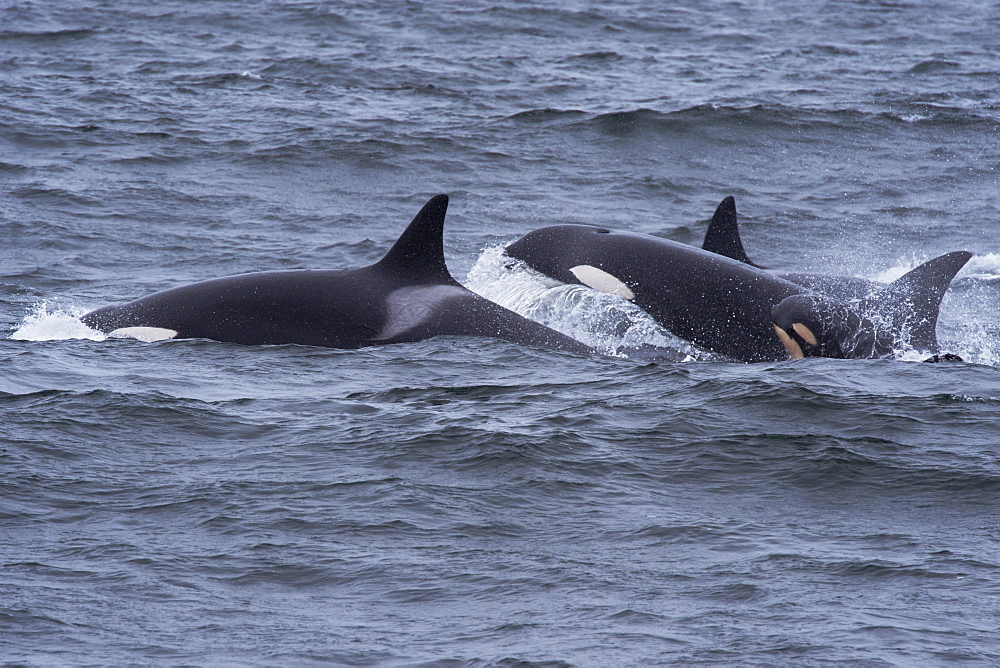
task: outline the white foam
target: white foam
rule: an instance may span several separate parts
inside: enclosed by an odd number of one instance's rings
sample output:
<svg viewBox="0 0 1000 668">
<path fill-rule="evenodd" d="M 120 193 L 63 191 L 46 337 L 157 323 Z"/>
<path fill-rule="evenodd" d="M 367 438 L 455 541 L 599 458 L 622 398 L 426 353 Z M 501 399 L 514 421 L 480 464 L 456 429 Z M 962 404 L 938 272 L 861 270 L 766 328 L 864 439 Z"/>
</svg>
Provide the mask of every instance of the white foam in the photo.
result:
<svg viewBox="0 0 1000 668">
<path fill-rule="evenodd" d="M 967 362 L 992 366 L 1000 366 L 1000 339 L 996 337 L 997 325 L 995 283 L 1000 280 L 1000 253 L 975 254 L 958 274 L 958 279 L 966 279 L 965 283 L 957 289 L 954 283 L 946 294 L 940 311 L 937 330 L 942 349 L 959 355 Z M 871 278 L 889 283 L 932 258 L 915 254 L 898 260 L 891 266 Z M 922 361 L 930 354 L 925 351 L 904 350 L 898 351 L 897 358 L 906 361 Z"/>
<path fill-rule="evenodd" d="M 657 346 L 682 351 L 694 359 L 702 359 L 710 356 L 666 331 L 647 314 L 621 296 L 610 294 L 579 285 L 568 285 L 548 278 L 528 268 L 524 264 L 505 255 L 502 245 L 485 249 L 467 275 L 465 285 L 471 290 L 521 315 L 581 341 L 592 347 L 612 354 L 621 347 Z"/>
<path fill-rule="evenodd" d="M 1000 280 L 1000 254 L 996 253 L 987 253 L 989 254 L 974 255 L 963 269 L 961 273 L 965 277 L 972 278 L 984 281 L 995 281 Z"/>
<path fill-rule="evenodd" d="M 710 359 L 711 355 L 663 330 L 649 315 L 622 297 L 593 290 L 584 286 L 562 284 L 533 271 L 520 262 L 505 256 L 502 247 L 490 247 L 482 253 L 466 278 L 469 289 L 522 315 L 607 352 L 612 352 L 621 346 L 658 345 L 685 351 L 695 359 Z M 937 329 L 944 351 L 960 354 L 967 362 L 1000 367 L 1000 341 L 995 334 L 996 317 L 994 300 L 974 291 L 970 294 L 947 294 Z M 986 277 L 985 281 L 1000 280 L 1000 254 L 988 254 L 974 257 L 961 274 L 973 278 Z M 891 266 L 867 278 L 889 283 L 931 258 L 913 255 L 897 259 Z M 895 355 L 897 360 L 914 362 L 926 360 L 930 352 L 912 350 L 904 341 Z"/>
<path fill-rule="evenodd" d="M 893 265 L 887 268 L 876 272 L 870 276 L 865 276 L 865 278 L 886 283 L 890 283 L 904 275 L 930 258 L 924 258 L 913 255 L 898 259 Z"/>
<path fill-rule="evenodd" d="M 713 357 L 667 332 L 646 313 L 622 297 L 596 291 L 584 286 L 562 284 L 529 269 L 504 254 L 502 245 L 485 249 L 465 279 L 469 289 L 520 314 L 579 340 L 595 348 L 612 354 L 621 347 L 659 346 L 683 351 L 695 359 L 709 359 Z M 956 290 L 954 286 L 945 296 L 938 325 L 938 335 L 944 350 L 961 355 L 967 362 L 1000 367 L 1000 329 L 995 281 L 1000 281 L 1000 254 L 975 255 L 959 275 L 972 280 Z M 88 327 L 78 319 L 91 309 L 55 300 L 43 300 L 35 305 L 9 335 L 10 339 L 25 341 L 87 340 L 100 342 L 109 339 L 108 335 Z M 912 256 L 899 259 L 890 267 L 869 278 L 890 282 L 930 258 Z M 920 362 L 928 356 L 924 352 L 908 350 L 904 345 L 897 355 L 897 359 Z"/>
<path fill-rule="evenodd" d="M 965 266 L 959 271 L 959 276 L 963 278 L 970 278 L 988 282 L 1000 280 L 1000 253 L 988 253 L 986 254 L 974 254 Z M 875 272 L 866 278 L 888 283 L 893 281 L 931 259 L 931 256 L 912 254 L 897 260 L 888 268 Z"/>
<path fill-rule="evenodd" d="M 29 313 L 10 335 L 10 339 L 29 341 L 47 341 L 81 339 L 96 341 L 103 341 L 107 339 L 105 333 L 92 329 L 78 319 L 90 309 L 74 306 L 61 306 L 44 300 L 35 305 Z"/>
<path fill-rule="evenodd" d="M 966 362 L 991 366 L 1000 366 L 1000 342 L 994 333 L 996 329 L 995 300 L 990 293 L 992 289 L 988 285 L 1000 280 L 1000 254 L 973 255 L 957 277 L 963 279 L 972 279 L 973 283 L 957 290 L 953 287 L 946 293 L 939 316 L 937 331 L 942 350 L 960 355 Z M 891 266 L 868 278 L 890 283 L 932 258 L 914 254 L 899 259 Z M 910 349 L 905 343 L 897 350 L 896 359 L 901 361 L 920 362 L 928 358 L 931 352 Z"/>
</svg>

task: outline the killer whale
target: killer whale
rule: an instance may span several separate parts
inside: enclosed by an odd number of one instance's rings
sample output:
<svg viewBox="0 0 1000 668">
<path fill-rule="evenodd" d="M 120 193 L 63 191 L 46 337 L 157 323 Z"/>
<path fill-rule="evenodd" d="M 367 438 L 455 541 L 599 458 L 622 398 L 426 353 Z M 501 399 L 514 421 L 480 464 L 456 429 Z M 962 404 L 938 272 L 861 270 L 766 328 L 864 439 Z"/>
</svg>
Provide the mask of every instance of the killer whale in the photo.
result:
<svg viewBox="0 0 1000 668">
<path fill-rule="evenodd" d="M 816 287 L 808 294 L 798 295 L 785 300 L 772 309 L 773 327 L 791 355 L 841 357 L 889 357 L 902 344 L 931 354 L 930 362 L 940 357 L 936 331 L 941 300 L 954 277 L 973 255 L 967 251 L 955 251 L 931 259 L 889 284 L 851 277 L 799 274 L 793 275 Z M 946 359 L 961 359 L 956 356 L 945 354 Z"/>
<path fill-rule="evenodd" d="M 742 260 L 649 235 L 616 231 L 589 225 L 557 225 L 534 230 L 506 247 L 506 254 L 563 283 L 580 283 L 630 299 L 672 333 L 711 351 L 745 362 L 772 361 L 807 356 L 876 358 L 890 356 L 901 339 L 918 349 L 937 353 L 936 324 L 940 300 L 953 277 L 972 255 L 963 251 L 941 256 L 900 284 L 875 294 L 864 304 L 853 304 L 836 296 L 825 296 Z"/>
<path fill-rule="evenodd" d="M 971 257 L 970 253 L 960 251 L 939 256 L 916 267 L 891 283 L 886 283 L 859 277 L 770 269 L 753 262 L 746 253 L 740 233 L 735 198 L 728 195 L 716 208 L 702 244 L 703 249 L 761 269 L 815 292 L 817 296 L 790 299 L 773 313 L 776 331 L 781 339 L 784 329 L 789 338 L 782 341 L 808 349 L 818 345 L 815 341 L 803 339 L 788 327 L 795 321 L 808 329 L 822 332 L 825 345 L 845 343 L 863 349 L 889 351 L 896 344 L 887 328 L 879 328 L 870 320 L 856 318 L 839 306 L 830 303 L 829 299 L 853 302 L 859 311 L 871 310 L 872 305 L 879 302 L 890 305 L 890 320 L 905 320 L 908 315 L 903 305 L 909 301 L 924 304 L 922 316 L 911 323 L 910 340 L 933 353 L 932 361 L 939 357 L 936 342 L 937 307 L 953 277 Z M 954 355 L 944 355 L 951 359 L 961 359 Z M 833 351 L 825 351 L 836 356 L 841 356 Z"/>
<path fill-rule="evenodd" d="M 345 349 L 417 341 L 440 335 L 484 336 L 526 345 L 581 354 L 595 352 L 589 346 L 521 316 L 466 289 L 453 278 L 447 268 L 443 251 L 443 226 L 449 200 L 447 195 L 436 195 L 427 202 L 384 257 L 368 267 L 344 270 L 310 270 L 261 272 L 207 280 L 158 292 L 121 305 L 105 306 L 80 317 L 86 325 L 106 333 L 118 333 L 148 340 L 199 338 L 243 344 L 298 344 Z"/>
</svg>

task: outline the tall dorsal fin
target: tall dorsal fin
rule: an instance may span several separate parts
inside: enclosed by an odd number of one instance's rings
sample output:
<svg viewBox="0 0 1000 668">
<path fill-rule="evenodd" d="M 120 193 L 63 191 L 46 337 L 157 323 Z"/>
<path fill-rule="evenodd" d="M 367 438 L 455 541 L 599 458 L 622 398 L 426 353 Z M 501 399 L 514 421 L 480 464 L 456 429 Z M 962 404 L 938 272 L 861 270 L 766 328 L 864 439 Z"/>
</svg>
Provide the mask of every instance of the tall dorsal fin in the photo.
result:
<svg viewBox="0 0 1000 668">
<path fill-rule="evenodd" d="M 718 206 L 710 223 L 702 248 L 707 251 L 730 258 L 755 267 L 763 268 L 751 261 L 746 254 L 739 233 L 737 213 L 734 196 L 727 196 Z"/>
<path fill-rule="evenodd" d="M 954 276 L 960 271 L 973 255 L 966 251 L 956 251 L 939 256 L 920 265 L 894 281 L 888 287 L 894 298 L 905 302 L 906 309 L 916 317 L 910 325 L 910 344 L 917 349 L 937 352 L 936 328 L 941 301 Z"/>
<path fill-rule="evenodd" d="M 448 195 L 440 194 L 431 198 L 421 209 L 388 252 L 376 265 L 387 272 L 403 273 L 443 283 L 457 283 L 450 274 L 445 261 L 443 247 L 443 228 L 449 200 Z"/>
</svg>

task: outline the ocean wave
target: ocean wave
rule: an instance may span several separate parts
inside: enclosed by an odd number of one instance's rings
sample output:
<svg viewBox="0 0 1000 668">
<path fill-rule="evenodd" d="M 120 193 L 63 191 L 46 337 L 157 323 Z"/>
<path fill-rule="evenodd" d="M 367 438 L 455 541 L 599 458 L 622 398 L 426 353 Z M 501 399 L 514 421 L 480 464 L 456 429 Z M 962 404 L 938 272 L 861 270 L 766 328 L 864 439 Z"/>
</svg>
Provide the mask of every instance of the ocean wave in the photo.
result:
<svg viewBox="0 0 1000 668">
<path fill-rule="evenodd" d="M 986 253 L 984 254 L 975 254 L 955 280 L 956 283 L 980 282 L 989 283 L 994 283 L 1000 280 L 1000 253 Z"/>
<path fill-rule="evenodd" d="M 170 82 L 183 87 L 190 87 L 191 89 L 202 88 L 210 89 L 232 87 L 241 87 L 256 91 L 269 89 L 273 87 L 261 75 L 246 71 L 240 72 L 227 72 L 212 74 L 191 75 L 187 74 L 174 76 Z"/>
<path fill-rule="evenodd" d="M 930 59 L 921 62 L 910 68 L 906 73 L 913 74 L 933 74 L 945 72 L 953 72 L 961 68 L 961 64 L 955 61 L 940 59 Z"/>
<path fill-rule="evenodd" d="M 15 197 L 26 200 L 46 200 L 50 199 L 83 207 L 96 207 L 102 204 L 101 200 L 61 188 L 55 187 L 47 187 L 40 184 L 32 184 L 13 189 L 10 194 Z"/>
<path fill-rule="evenodd" d="M 66 28 L 57 30 L 41 31 L 0 31 L 0 42 L 10 41 L 15 42 L 21 41 L 44 44 L 81 40 L 92 36 L 100 32 L 100 29 L 82 28 Z"/>
<path fill-rule="evenodd" d="M 588 116 L 587 112 L 571 109 L 567 110 L 552 108 L 543 108 L 539 109 L 530 109 L 513 114 L 506 117 L 509 120 L 538 123 L 545 123 L 555 121 L 559 121 L 577 119 L 583 116 Z"/>
<path fill-rule="evenodd" d="M 0 161 L 0 173 L 6 173 L 10 174 L 15 173 L 20 173 L 28 171 L 30 169 L 28 167 L 20 164 L 4 162 Z"/>
<path fill-rule="evenodd" d="M 763 104 L 732 105 L 721 103 L 706 103 L 680 109 L 662 110 L 645 107 L 594 114 L 580 111 L 544 108 L 526 110 L 507 117 L 512 120 L 545 123 L 573 121 L 573 127 L 598 131 L 603 134 L 626 135 L 641 133 L 675 132 L 697 128 L 738 128 L 742 130 L 798 130 L 805 129 L 868 130 L 898 126 L 918 125 L 926 127 L 948 127 L 982 125 L 991 128 L 1000 127 L 1000 119 L 979 107 L 911 102 L 903 105 L 904 111 L 873 111 L 860 109 L 799 107 L 773 103 Z"/>
</svg>

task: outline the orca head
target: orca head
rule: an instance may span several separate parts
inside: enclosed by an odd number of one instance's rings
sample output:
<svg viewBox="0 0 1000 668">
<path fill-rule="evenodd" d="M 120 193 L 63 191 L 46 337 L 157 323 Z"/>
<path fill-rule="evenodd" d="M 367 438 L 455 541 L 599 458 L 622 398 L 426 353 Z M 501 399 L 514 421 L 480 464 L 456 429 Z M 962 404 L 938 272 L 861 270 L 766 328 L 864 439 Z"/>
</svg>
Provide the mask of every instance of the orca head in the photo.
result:
<svg viewBox="0 0 1000 668">
<path fill-rule="evenodd" d="M 793 295 L 772 308 L 772 320 L 776 333 L 791 357 L 818 356 L 849 358 L 883 358 L 892 356 L 895 349 L 904 346 L 936 355 L 940 352 L 936 334 L 936 328 L 941 301 L 954 276 L 971 259 L 971 252 L 957 251 L 939 256 L 920 265 L 892 283 L 873 290 L 862 300 L 839 301 L 811 294 Z"/>
<path fill-rule="evenodd" d="M 891 357 L 894 353 L 895 338 L 890 329 L 876 318 L 864 317 L 847 303 L 828 300 L 809 294 L 799 294 L 787 298 L 772 308 L 772 323 L 775 332 L 791 358 L 820 357 L 869 359 Z"/>
<path fill-rule="evenodd" d="M 533 269 L 565 283 L 586 283 L 571 269 L 585 263 L 573 259 L 582 257 L 579 250 L 593 248 L 592 243 L 615 233 L 605 228 L 587 225 L 576 225 L 569 224 L 544 227 L 530 232 L 506 247 L 505 252 L 508 256 L 523 262 Z"/>
</svg>

